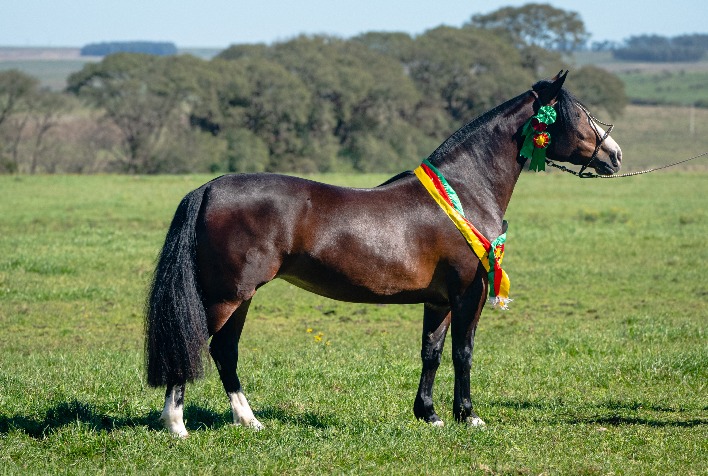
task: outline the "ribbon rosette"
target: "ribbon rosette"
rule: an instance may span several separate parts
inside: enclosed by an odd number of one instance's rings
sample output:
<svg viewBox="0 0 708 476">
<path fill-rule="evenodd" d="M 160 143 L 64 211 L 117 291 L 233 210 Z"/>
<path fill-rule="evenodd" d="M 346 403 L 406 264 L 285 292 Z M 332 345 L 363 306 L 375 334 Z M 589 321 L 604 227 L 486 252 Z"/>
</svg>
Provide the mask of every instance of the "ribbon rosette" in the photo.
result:
<svg viewBox="0 0 708 476">
<path fill-rule="evenodd" d="M 556 121 L 557 115 L 555 109 L 551 106 L 542 106 L 539 110 L 523 127 L 522 134 L 525 138 L 519 155 L 524 158 L 531 159 L 529 170 L 541 171 L 545 169 L 546 150 L 551 141 L 551 134 L 546 130 L 548 126 Z"/>
</svg>

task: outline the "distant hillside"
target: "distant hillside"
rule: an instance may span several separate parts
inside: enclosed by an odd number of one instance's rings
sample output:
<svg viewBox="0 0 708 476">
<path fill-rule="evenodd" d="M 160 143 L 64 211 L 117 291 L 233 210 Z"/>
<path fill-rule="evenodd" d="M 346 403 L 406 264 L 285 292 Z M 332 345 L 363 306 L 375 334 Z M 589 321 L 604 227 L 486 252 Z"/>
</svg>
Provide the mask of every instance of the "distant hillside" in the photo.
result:
<svg viewBox="0 0 708 476">
<path fill-rule="evenodd" d="M 80 58 L 80 48 L 64 47 L 59 47 L 55 48 L 49 47 L 6 47 L 0 46 L 0 62 L 9 61 L 23 61 L 30 60 L 34 61 L 45 60 L 68 60 Z"/>
<path fill-rule="evenodd" d="M 0 63 L 8 61 L 47 61 L 70 60 L 90 60 L 93 58 L 81 55 L 81 48 L 77 47 L 14 47 L 0 46 Z M 219 48 L 193 47 L 188 47 L 184 48 L 178 48 L 177 54 L 190 54 L 205 59 L 209 59 L 217 55 L 223 49 Z"/>
<path fill-rule="evenodd" d="M 644 62 L 619 60 L 614 58 L 612 52 L 591 52 L 587 51 L 575 53 L 565 59 L 570 64 L 574 64 L 578 67 L 590 64 L 597 66 L 615 74 L 624 82 L 627 95 L 632 103 L 640 105 L 672 105 L 708 107 L 708 60 L 693 62 Z"/>
<path fill-rule="evenodd" d="M 82 69 L 87 62 L 99 61 L 101 56 L 81 56 L 81 48 L 61 47 L 6 47 L 0 46 L 0 71 L 16 69 L 26 73 L 39 79 L 42 85 L 56 91 L 64 89 L 69 75 Z M 189 54 L 204 59 L 209 59 L 217 55 L 222 50 L 215 48 L 186 48 L 178 50 L 178 54 Z"/>
</svg>

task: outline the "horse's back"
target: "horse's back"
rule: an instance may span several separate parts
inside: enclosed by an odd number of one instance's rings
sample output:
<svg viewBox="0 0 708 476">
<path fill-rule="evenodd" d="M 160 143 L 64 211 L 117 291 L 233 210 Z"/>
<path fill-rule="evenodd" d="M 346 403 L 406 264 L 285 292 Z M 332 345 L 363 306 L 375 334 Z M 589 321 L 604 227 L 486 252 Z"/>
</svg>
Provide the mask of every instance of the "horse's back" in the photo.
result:
<svg viewBox="0 0 708 476">
<path fill-rule="evenodd" d="M 240 300 L 250 297 L 260 285 L 279 277 L 310 291 L 340 300 L 372 302 L 406 302 L 424 300 L 413 295 L 429 288 L 439 257 L 430 255 L 425 248 L 435 240 L 435 235 L 415 209 L 419 200 L 411 198 L 410 183 L 365 189 L 356 189 L 334 186 L 294 177 L 273 174 L 228 175 L 211 183 L 208 188 L 200 244 L 202 267 L 206 287 L 217 290 L 218 300 L 233 294 Z"/>
</svg>

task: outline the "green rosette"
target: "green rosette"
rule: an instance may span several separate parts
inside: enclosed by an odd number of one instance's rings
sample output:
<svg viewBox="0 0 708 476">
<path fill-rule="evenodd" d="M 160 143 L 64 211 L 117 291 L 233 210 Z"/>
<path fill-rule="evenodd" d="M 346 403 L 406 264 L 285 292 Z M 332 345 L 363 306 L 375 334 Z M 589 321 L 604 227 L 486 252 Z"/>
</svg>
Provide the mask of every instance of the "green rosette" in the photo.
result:
<svg viewBox="0 0 708 476">
<path fill-rule="evenodd" d="M 557 113 L 552 106 L 542 106 L 534 117 L 536 117 L 539 121 L 548 125 L 552 124 L 556 121 L 557 117 Z"/>
<path fill-rule="evenodd" d="M 520 153 L 520 157 L 531 160 L 529 166 L 529 170 L 536 171 L 545 171 L 546 149 L 536 147 L 533 140 L 536 131 L 533 126 L 533 119 L 537 119 L 539 123 L 543 123 L 547 125 L 553 124 L 557 118 L 557 114 L 555 110 L 552 106 L 542 106 L 534 117 L 528 120 L 523 127 L 522 134 L 525 138 Z"/>
</svg>

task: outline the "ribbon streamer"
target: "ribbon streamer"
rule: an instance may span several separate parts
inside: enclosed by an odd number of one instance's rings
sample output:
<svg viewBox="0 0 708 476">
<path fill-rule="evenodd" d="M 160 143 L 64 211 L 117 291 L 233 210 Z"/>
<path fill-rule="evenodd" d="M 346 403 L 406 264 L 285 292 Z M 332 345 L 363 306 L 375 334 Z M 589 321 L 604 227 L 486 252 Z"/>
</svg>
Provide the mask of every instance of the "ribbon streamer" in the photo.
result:
<svg viewBox="0 0 708 476">
<path fill-rule="evenodd" d="M 504 244 L 506 240 L 506 230 L 491 243 L 479 232 L 465 216 L 459 198 L 445 178 L 429 161 L 425 160 L 414 172 L 422 184 L 455 225 L 463 236 L 488 273 L 489 283 L 489 300 L 493 306 L 504 310 L 508 309 L 510 282 L 508 277 L 501 267 L 504 251 Z"/>
</svg>

